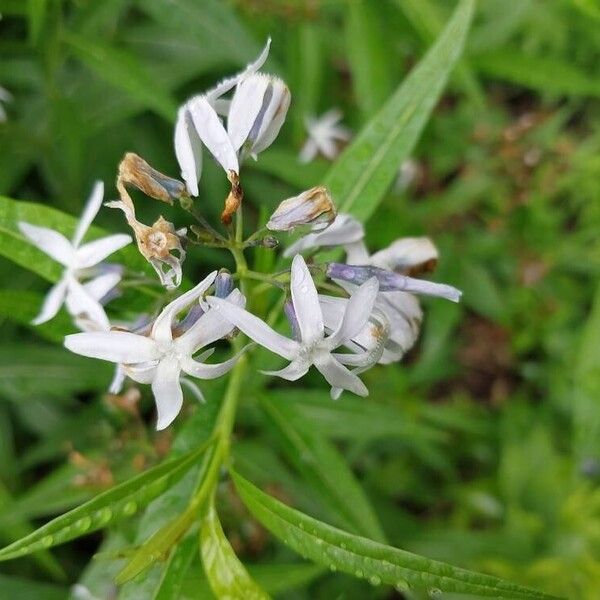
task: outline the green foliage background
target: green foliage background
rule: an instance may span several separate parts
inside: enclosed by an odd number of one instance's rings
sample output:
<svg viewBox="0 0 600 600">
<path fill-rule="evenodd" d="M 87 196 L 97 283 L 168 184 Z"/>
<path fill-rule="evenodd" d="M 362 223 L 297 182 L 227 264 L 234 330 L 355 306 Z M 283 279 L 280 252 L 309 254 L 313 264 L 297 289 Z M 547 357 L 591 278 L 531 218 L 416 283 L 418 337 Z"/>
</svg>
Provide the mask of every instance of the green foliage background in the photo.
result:
<svg viewBox="0 0 600 600">
<path fill-rule="evenodd" d="M 236 470 L 277 498 L 327 523 L 407 550 L 571 598 L 600 598 L 600 109 L 600 5 L 594 0 L 484 0 L 479 3 L 465 52 L 412 155 L 419 168 L 408 188 L 392 187 L 374 214 L 348 189 L 353 211 L 368 220 L 368 241 L 374 251 L 403 235 L 430 235 L 440 247 L 442 259 L 435 277 L 464 289 L 463 303 L 425 302 L 426 321 L 419 344 L 401 364 L 368 372 L 364 379 L 372 393 L 366 401 L 346 395 L 334 404 L 317 378 L 308 380 L 309 389 L 272 383 L 267 394 L 248 374 L 238 414 L 234 452 Z M 268 70 L 284 77 L 292 92 L 292 107 L 277 144 L 248 167 L 243 180 L 252 223 L 298 190 L 323 181 L 329 167 L 323 160 L 303 167 L 295 158 L 304 138 L 303 118 L 339 105 L 355 134 L 374 116 L 445 26 L 456 2 L 443 0 L 77 0 L 0 0 L 0 84 L 12 93 L 7 122 L 0 125 L 0 196 L 42 203 L 77 216 L 95 178 L 104 179 L 111 200 L 117 163 L 126 151 L 135 151 L 164 173 L 178 175 L 172 145 L 173 120 L 178 103 L 253 59 L 269 34 L 274 38 Z M 71 326 L 65 314 L 38 330 L 28 326 L 53 274 L 32 256 L 19 265 L 0 257 L 0 540 L 5 544 L 163 459 L 176 436 L 172 457 L 193 450 L 208 436 L 224 382 L 208 382 L 206 407 L 186 402 L 186 413 L 166 435 L 152 432 L 152 400 L 143 389 L 142 418 L 115 407 L 103 394 L 112 369 L 68 354 L 58 343 Z M 73 582 L 82 581 L 100 598 L 107 597 L 106 581 L 124 566 L 120 558 L 184 508 L 178 504 L 192 485 L 191 472 L 174 484 L 178 492 L 88 537 L 1 566 L 0 597 L 65 599 Z M 222 482 L 216 500 L 223 528 L 235 551 L 263 587 L 280 598 L 422 598 L 426 592 L 404 592 L 301 562 L 261 527 L 243 507 L 231 483 Z M 195 546 L 183 542 L 168 559 L 185 565 L 182 577 L 154 592 L 163 571 L 155 565 L 141 583 L 124 585 L 119 598 L 210 598 Z M 201 184 L 202 210 L 215 221 L 226 191 L 218 168 L 207 163 Z M 184 267 L 190 278 L 222 265 L 221 254 L 207 250 L 191 252 Z M 10 235 L 11 203 L 0 203 L 0 254 L 9 257 L 17 241 Z M 141 309 L 140 296 L 128 291 L 114 306 L 125 317 Z M 97 224 L 109 230 L 125 231 L 119 214 L 102 210 Z M 177 213 L 149 202 L 139 213 L 145 223 L 161 212 L 177 223 Z M 344 181 L 330 171 L 327 180 L 343 189 Z M 54 212 L 38 214 L 40 222 L 51 224 Z M 257 263 L 268 269 L 268 256 L 257 253 Z"/>
</svg>

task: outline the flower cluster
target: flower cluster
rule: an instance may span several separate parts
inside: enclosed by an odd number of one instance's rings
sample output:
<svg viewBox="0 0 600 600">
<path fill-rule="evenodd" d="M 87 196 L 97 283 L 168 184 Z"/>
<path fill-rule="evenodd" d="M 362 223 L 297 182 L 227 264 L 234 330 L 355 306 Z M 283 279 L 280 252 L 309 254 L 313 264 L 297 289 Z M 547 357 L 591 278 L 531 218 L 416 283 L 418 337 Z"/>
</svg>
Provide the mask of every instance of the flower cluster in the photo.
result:
<svg viewBox="0 0 600 600">
<path fill-rule="evenodd" d="M 288 362 L 265 374 L 295 382 L 314 366 L 330 386 L 332 398 L 338 398 L 344 389 L 364 397 L 369 391 L 358 375 L 376 365 L 398 362 L 416 341 L 423 315 L 416 295 L 423 294 L 458 301 L 461 293 L 456 288 L 415 277 L 434 269 L 439 255 L 429 238 L 404 238 L 373 254 L 367 252 L 362 224 L 348 214 L 338 214 L 330 192 L 321 185 L 282 201 L 264 225 L 244 240 L 242 224 L 243 194 L 240 166 L 247 157 L 255 158 L 273 143 L 283 125 L 290 102 L 289 88 L 279 78 L 259 72 L 268 57 L 270 39 L 259 57 L 240 72 L 202 94 L 190 98 L 180 107 L 174 133 L 174 146 L 183 182 L 162 174 L 137 155 L 128 152 L 119 166 L 116 188 L 121 198 L 106 205 L 123 211 L 143 257 L 152 265 L 166 291 L 186 286 L 191 289 L 167 301 L 158 315 L 127 324 L 110 322 L 104 308 L 119 283 L 128 276 L 126 269 L 102 264 L 105 258 L 133 240 L 122 233 L 82 244 L 83 237 L 102 204 L 103 186 L 97 183 L 71 241 L 56 231 L 22 222 L 19 229 L 30 242 L 64 266 L 64 274 L 47 295 L 35 325 L 51 319 L 64 304 L 82 332 L 66 336 L 65 347 L 78 354 L 116 363 L 117 371 L 111 389 L 116 394 L 126 376 L 138 383 L 151 385 L 158 412 L 157 429 L 167 428 L 181 410 L 184 398 L 182 384 L 199 398 L 203 396 L 193 380 L 214 379 L 227 373 L 253 344 L 241 347 L 241 334 Z M 224 203 L 220 226 L 208 223 L 192 197 L 198 196 L 205 149 L 224 170 L 232 188 Z M 191 245 L 228 249 L 236 260 L 237 272 L 213 271 L 194 286 L 184 279 L 182 264 Z M 161 215 L 151 227 L 138 221 L 128 187 L 134 187 L 150 197 L 171 204 L 177 202 L 195 221 L 177 229 Z M 278 245 L 274 232 L 302 233 L 284 250 L 278 273 L 257 273 L 248 267 L 244 250 L 257 245 L 272 249 Z M 254 297 L 267 285 L 283 290 L 279 313 L 272 311 L 268 321 L 253 312 Z M 306 161 L 319 151 L 326 155 L 334 154 L 317 122 L 312 122 L 313 144 L 302 152 Z M 217 341 L 233 340 L 236 352 L 224 362 L 207 362 Z M 334 130 L 340 115 L 331 113 L 327 116 L 331 137 L 343 142 L 348 136 L 346 130 Z M 345 262 L 322 262 L 322 250 L 336 248 Z M 291 335 L 281 334 L 286 315 Z M 238 219 L 235 230 L 230 224 L 234 216 Z"/>
</svg>

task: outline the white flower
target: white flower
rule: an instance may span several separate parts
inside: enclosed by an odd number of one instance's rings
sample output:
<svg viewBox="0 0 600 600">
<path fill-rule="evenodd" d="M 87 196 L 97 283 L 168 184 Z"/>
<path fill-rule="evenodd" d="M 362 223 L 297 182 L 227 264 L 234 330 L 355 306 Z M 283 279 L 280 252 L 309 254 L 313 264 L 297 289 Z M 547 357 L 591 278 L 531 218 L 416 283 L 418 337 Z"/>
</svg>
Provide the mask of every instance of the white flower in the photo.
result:
<svg viewBox="0 0 600 600">
<path fill-rule="evenodd" d="M 355 364 L 356 356 L 351 354 L 333 353 L 334 350 L 356 335 L 365 325 L 371 315 L 379 284 L 375 278 L 360 286 L 348 301 L 342 318 L 336 329 L 329 336 L 325 335 L 323 317 L 316 288 L 305 262 L 301 255 L 295 255 L 291 269 L 291 289 L 292 303 L 298 327 L 299 340 L 290 339 L 276 332 L 259 318 L 228 301 L 208 296 L 207 301 L 211 307 L 218 309 L 222 316 L 259 344 L 290 361 L 289 365 L 279 371 L 265 372 L 294 382 L 306 374 L 311 365 L 315 366 L 333 388 L 332 395 L 337 395 L 337 388 L 345 389 L 362 396 L 368 395 L 368 390 L 356 374 L 352 373 L 344 364 Z"/>
<path fill-rule="evenodd" d="M 0 85 L 0 123 L 5 122 L 7 117 L 5 109 L 2 103 L 6 103 L 12 101 L 12 95 L 4 88 Z"/>
<path fill-rule="evenodd" d="M 82 240 L 102 204 L 103 192 L 103 182 L 96 182 L 71 241 L 67 240 L 62 234 L 54 230 L 22 222 L 18 224 L 20 231 L 33 245 L 65 267 L 62 277 L 48 292 L 39 315 L 31 322 L 36 325 L 46 322 L 55 316 L 65 300 L 69 311 L 74 315 L 83 315 L 101 325 L 108 327 L 108 322 L 104 310 L 98 300 L 97 293 L 106 289 L 107 279 L 89 283 L 87 289 L 79 281 L 89 273 L 89 269 L 97 265 L 111 254 L 133 241 L 127 234 L 112 235 L 81 245 Z"/>
<path fill-rule="evenodd" d="M 343 115 L 339 109 L 333 108 L 322 115 L 318 118 L 307 118 L 305 123 L 308 134 L 308 138 L 301 150 L 299 156 L 300 161 L 306 163 L 311 161 L 320 153 L 331 161 L 339 154 L 339 142 L 345 142 L 349 140 L 351 136 L 350 131 L 339 123 Z"/>
<path fill-rule="evenodd" d="M 364 237 L 364 230 L 363 225 L 350 215 L 346 214 L 338 214 L 329 227 L 319 232 L 314 232 L 302 237 L 295 242 L 284 251 L 284 257 L 290 257 L 306 250 L 322 247 L 344 246 L 349 253 L 358 244 L 363 248 L 362 241 Z"/>
<path fill-rule="evenodd" d="M 218 115 L 228 113 L 230 106 L 221 97 L 239 84 L 247 77 L 257 72 L 267 59 L 271 41 L 270 38 L 257 60 L 247 66 L 245 70 L 232 77 L 225 80 L 206 93 L 191 98 L 179 108 L 174 137 L 175 153 L 181 169 L 181 175 L 191 196 L 198 196 L 198 184 L 202 170 L 202 149 L 203 143 L 227 173 L 233 172 L 239 175 L 239 164 L 236 150 Z"/>
<path fill-rule="evenodd" d="M 331 225 L 336 217 L 336 209 L 328 190 L 322 186 L 318 186 L 305 191 L 294 197 L 282 201 L 272 215 L 266 227 L 272 231 L 290 231 L 299 226 L 310 225 L 313 232 L 325 229 Z"/>
<path fill-rule="evenodd" d="M 221 376 L 233 367 L 241 353 L 222 363 L 206 364 L 192 358 L 198 350 L 229 334 L 234 327 L 216 311 L 211 310 L 201 315 L 179 338 L 173 335 L 174 320 L 178 313 L 200 298 L 214 282 L 218 271 L 214 271 L 195 287 L 167 305 L 156 319 L 148 336 L 124 331 L 90 332 L 70 335 L 65 338 L 65 346 L 75 353 L 112 362 L 123 365 L 127 375 L 139 383 L 151 384 L 158 411 L 157 429 L 164 429 L 173 421 L 181 409 L 183 397 L 180 381 L 181 372 L 198 379 L 212 379 Z M 237 289 L 225 300 L 233 306 L 244 306 L 245 300 Z M 200 361 L 212 352 L 200 356 Z"/>
</svg>

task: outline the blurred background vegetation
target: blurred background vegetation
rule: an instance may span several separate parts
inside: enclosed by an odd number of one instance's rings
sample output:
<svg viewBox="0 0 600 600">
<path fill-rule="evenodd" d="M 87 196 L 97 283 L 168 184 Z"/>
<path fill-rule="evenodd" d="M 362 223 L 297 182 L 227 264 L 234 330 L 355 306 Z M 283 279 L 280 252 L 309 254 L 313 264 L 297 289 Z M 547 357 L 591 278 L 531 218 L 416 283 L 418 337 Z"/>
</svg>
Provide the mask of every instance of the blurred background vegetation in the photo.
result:
<svg viewBox="0 0 600 600">
<path fill-rule="evenodd" d="M 345 459 L 361 482 L 391 544 L 573 598 L 600 598 L 600 103 L 600 5 L 594 0 L 481 0 L 465 53 L 413 156 L 367 228 L 373 251 L 404 235 L 431 235 L 442 252 L 436 279 L 464 289 L 463 303 L 426 302 L 423 335 L 404 363 L 367 373 L 368 400 L 345 397 L 335 404 L 315 377 L 314 392 L 274 387 L 266 398 L 248 393 L 241 406 L 236 447 L 238 469 L 282 499 L 334 524 L 343 524 L 344 500 L 331 495 Z M 435 38 L 456 3 L 445 0 L 0 0 L 0 85 L 10 92 L 6 122 L 0 124 L 0 195 L 38 201 L 77 215 L 96 177 L 105 181 L 111 200 L 117 163 L 126 151 L 135 151 L 164 173 L 178 176 L 171 139 L 177 104 L 255 57 L 269 34 L 274 38 L 267 70 L 283 76 L 292 91 L 292 107 L 277 144 L 249 166 L 244 179 L 247 200 L 257 220 L 286 197 L 319 182 L 329 166 L 324 159 L 301 166 L 296 157 L 305 138 L 304 119 L 338 106 L 354 133 L 375 113 Z M 143 389 L 142 415 L 103 393 L 112 369 L 68 354 L 56 342 L 69 327 L 66 315 L 35 331 L 27 326 L 47 286 L 40 278 L 0 257 L 0 538 L 4 543 L 165 456 L 173 434 L 152 432 L 151 396 Z M 106 535 L 97 534 L 46 553 L 1 566 L 0 597 L 64 598 L 70 585 L 81 578 L 92 591 L 113 569 L 113 560 L 91 557 L 136 536 L 133 521 Z M 309 573 L 279 572 L 280 598 L 392 598 L 401 593 L 316 568 Z M 258 564 L 291 558 L 242 509 L 230 486 L 224 485 L 219 502 L 228 536 L 244 561 Z M 226 193 L 218 167 L 207 165 L 202 181 L 202 209 L 214 219 Z M 307 432 L 309 459 L 271 424 L 282 417 Z M 187 273 L 198 275 L 220 265 L 216 253 L 195 251 L 188 256 Z M 126 231 L 118 213 L 102 211 L 97 222 L 113 231 Z M 177 215 L 150 203 L 139 212 L 146 223 L 160 211 L 177 224 Z M 180 597 L 194 597 L 202 585 L 199 568 Z M 127 293 L 120 301 L 123 312 L 137 310 Z M 220 394 L 219 382 L 207 386 L 208 397 Z"/>
</svg>

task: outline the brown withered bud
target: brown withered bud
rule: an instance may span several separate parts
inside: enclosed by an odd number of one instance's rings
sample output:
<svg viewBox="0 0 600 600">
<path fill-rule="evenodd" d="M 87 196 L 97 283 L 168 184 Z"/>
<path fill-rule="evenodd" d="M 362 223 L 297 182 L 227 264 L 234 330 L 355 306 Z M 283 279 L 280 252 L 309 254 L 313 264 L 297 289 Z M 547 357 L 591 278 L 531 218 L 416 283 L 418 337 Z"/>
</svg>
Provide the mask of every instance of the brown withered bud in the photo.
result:
<svg viewBox="0 0 600 600">
<path fill-rule="evenodd" d="M 134 186 L 148 196 L 172 205 L 174 200 L 180 199 L 183 196 L 187 196 L 185 185 L 180 181 L 169 177 L 161 173 L 152 167 L 143 159 L 134 153 L 126 153 L 119 166 L 118 179 L 125 184 Z"/>
<path fill-rule="evenodd" d="M 119 192 L 121 200 L 106 203 L 106 206 L 123 210 L 128 223 L 133 230 L 140 253 L 148 260 L 158 274 L 162 284 L 170 290 L 180 285 L 182 277 L 181 263 L 185 260 L 186 253 L 182 245 L 182 239 L 185 234 L 185 229 L 175 230 L 173 224 L 167 221 L 161 216 L 157 220 L 151 227 L 139 222 L 136 217 L 134 204 L 125 187 L 125 182 L 121 177 L 122 171 L 120 167 L 116 186 Z M 177 250 L 178 257 L 170 253 Z"/>
<path fill-rule="evenodd" d="M 233 216 L 240 206 L 243 199 L 243 191 L 240 184 L 238 175 L 235 171 L 231 170 L 228 173 L 228 179 L 231 184 L 231 190 L 225 201 L 224 209 L 221 215 L 221 220 L 223 224 L 228 225 L 231 223 Z"/>
</svg>

